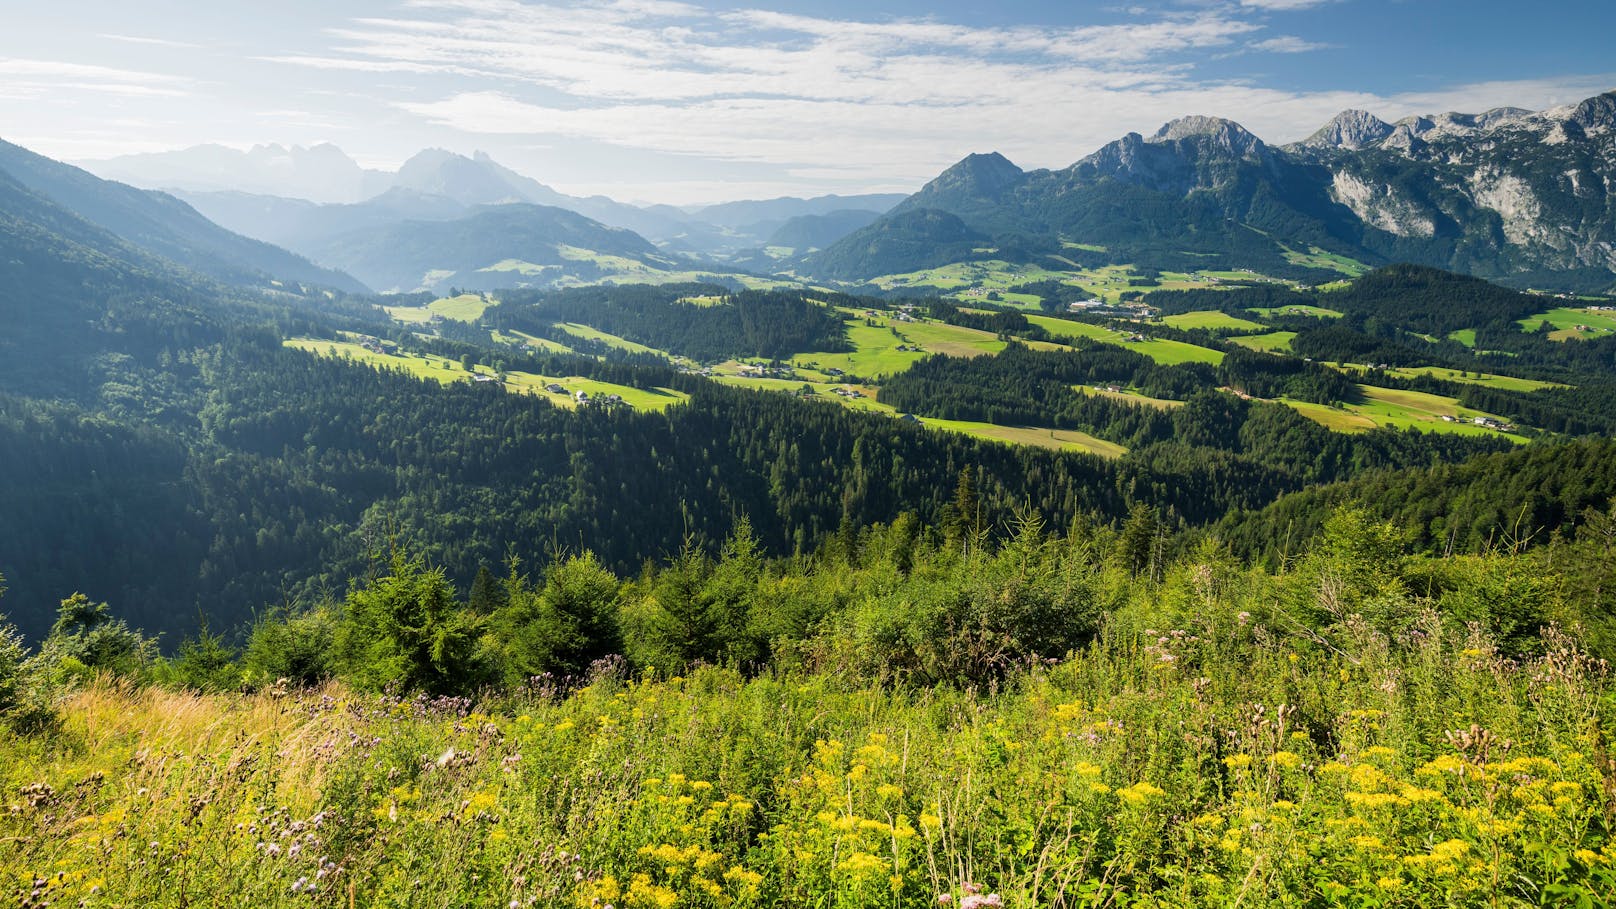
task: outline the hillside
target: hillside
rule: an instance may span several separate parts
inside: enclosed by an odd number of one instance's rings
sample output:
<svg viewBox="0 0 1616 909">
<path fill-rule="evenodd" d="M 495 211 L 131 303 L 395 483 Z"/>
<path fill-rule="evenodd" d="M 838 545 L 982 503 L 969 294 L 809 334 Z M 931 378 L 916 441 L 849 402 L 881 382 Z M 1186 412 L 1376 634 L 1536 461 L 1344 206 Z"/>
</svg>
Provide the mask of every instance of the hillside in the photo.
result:
<svg viewBox="0 0 1616 909">
<path fill-rule="evenodd" d="M 402 291 L 456 287 L 479 289 L 516 286 L 548 286 L 569 280 L 585 283 L 625 272 L 675 270 L 679 264 L 659 253 L 655 246 L 630 231 L 613 229 L 565 209 L 527 204 L 503 204 L 475 209 L 465 217 L 447 221 L 404 221 L 377 228 L 355 230 L 326 240 L 323 259 L 380 289 Z"/>
<path fill-rule="evenodd" d="M 0 141 L 0 168 L 22 185 L 93 224 L 150 253 L 231 283 L 265 286 L 272 279 L 303 282 L 350 291 L 362 291 L 366 288 L 345 274 L 320 267 L 286 250 L 224 230 L 175 197 L 102 180 L 84 171 L 35 154 L 15 145 Z"/>
</svg>

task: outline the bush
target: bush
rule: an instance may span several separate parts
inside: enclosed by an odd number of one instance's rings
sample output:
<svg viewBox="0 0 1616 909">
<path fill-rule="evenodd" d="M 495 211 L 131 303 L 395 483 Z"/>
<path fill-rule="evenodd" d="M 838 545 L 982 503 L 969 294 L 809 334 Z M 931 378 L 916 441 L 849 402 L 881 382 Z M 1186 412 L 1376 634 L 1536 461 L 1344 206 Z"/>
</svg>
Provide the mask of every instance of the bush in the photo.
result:
<svg viewBox="0 0 1616 909">
<path fill-rule="evenodd" d="M 39 652 L 29 661 L 52 686 L 76 687 L 103 673 L 138 682 L 147 681 L 157 652 L 156 641 L 130 628 L 124 620 L 113 617 L 107 602 L 95 603 L 82 593 L 76 592 L 60 604 L 58 617 Z"/>
<path fill-rule="evenodd" d="M 345 676 L 361 688 L 373 690 L 396 687 L 408 691 L 448 694 L 472 690 L 485 681 L 484 668 L 477 659 L 478 619 L 456 601 L 453 588 L 440 568 L 426 569 L 423 560 L 398 551 L 392 556 L 390 574 L 350 593 L 335 635 L 335 654 Z"/>
<path fill-rule="evenodd" d="M 337 621 L 331 606 L 324 605 L 296 615 L 281 611 L 263 619 L 255 626 L 241 659 L 241 675 L 244 683 L 252 687 L 268 686 L 284 679 L 301 687 L 312 687 L 334 676 L 333 652 Z"/>
</svg>

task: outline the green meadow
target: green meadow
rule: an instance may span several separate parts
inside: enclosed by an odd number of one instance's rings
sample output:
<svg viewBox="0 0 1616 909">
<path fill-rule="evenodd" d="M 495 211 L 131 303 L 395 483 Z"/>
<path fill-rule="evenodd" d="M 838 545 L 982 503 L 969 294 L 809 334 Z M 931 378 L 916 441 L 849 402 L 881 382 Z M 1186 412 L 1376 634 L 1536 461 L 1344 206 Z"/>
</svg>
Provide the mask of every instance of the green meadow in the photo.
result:
<svg viewBox="0 0 1616 909">
<path fill-rule="evenodd" d="M 1265 330 L 1266 326 L 1260 323 L 1236 317 L 1220 311 L 1196 311 L 1162 317 L 1161 322 L 1172 327 L 1186 330 L 1203 329 L 1218 332 L 1259 332 Z"/>
<path fill-rule="evenodd" d="M 592 396 L 619 395 L 625 402 L 640 410 L 660 410 L 689 398 L 687 394 L 666 388 L 643 389 L 574 376 L 548 376 L 518 371 L 506 372 L 504 387 L 507 391 L 542 396 L 556 406 L 572 409 L 579 406 L 573 396 L 581 390 Z M 373 353 L 353 342 L 336 342 L 320 339 L 294 338 L 283 342 L 284 346 L 309 352 L 316 355 L 347 359 L 382 369 L 401 370 L 415 376 L 446 384 L 471 381 L 472 375 L 495 376 L 495 372 L 488 366 L 476 364 L 472 372 L 467 372 L 459 362 L 430 354 L 402 352 L 395 355 Z M 549 393 L 544 386 L 557 383 L 568 390 L 563 394 Z"/>
<path fill-rule="evenodd" d="M 1551 326 L 1550 339 L 1557 340 L 1586 339 L 1616 332 L 1616 313 L 1595 311 L 1590 309 L 1560 307 L 1522 319 L 1518 323 L 1524 331 L 1535 331 L 1545 322 Z M 1587 327 L 1587 331 L 1579 330 L 1578 326 Z M 1475 341 L 1472 333 L 1472 346 Z"/>
<path fill-rule="evenodd" d="M 450 320 L 473 323 L 480 319 L 490 303 L 479 294 L 463 294 L 455 297 L 441 298 L 421 307 L 408 307 L 390 306 L 382 307 L 392 319 L 409 324 L 425 324 L 435 316 Z"/>
<path fill-rule="evenodd" d="M 1470 422 L 1477 417 L 1488 417 L 1506 423 L 1500 416 L 1461 406 L 1456 398 L 1421 392 L 1359 385 L 1365 400 L 1360 403 L 1349 403 L 1335 407 L 1286 399 L 1282 402 L 1322 425 L 1340 431 L 1363 431 L 1377 427 L 1480 436 L 1500 436 L 1516 443 L 1524 443 L 1528 440 L 1522 435 L 1490 429 Z"/>
<path fill-rule="evenodd" d="M 1233 343 L 1252 350 L 1267 352 L 1289 353 L 1291 349 L 1291 343 L 1298 334 L 1293 331 L 1279 331 L 1264 334 L 1240 336 L 1228 339 Z"/>
</svg>

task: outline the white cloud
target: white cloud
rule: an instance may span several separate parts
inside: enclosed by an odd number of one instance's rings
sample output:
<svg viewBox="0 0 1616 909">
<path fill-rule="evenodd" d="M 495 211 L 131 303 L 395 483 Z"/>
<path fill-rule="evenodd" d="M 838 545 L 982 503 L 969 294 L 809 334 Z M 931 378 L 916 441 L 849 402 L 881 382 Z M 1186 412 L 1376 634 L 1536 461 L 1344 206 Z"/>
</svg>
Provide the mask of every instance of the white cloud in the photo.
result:
<svg viewBox="0 0 1616 909">
<path fill-rule="evenodd" d="M 158 38 L 118 34 L 100 34 L 100 38 L 126 43 L 183 49 L 196 49 L 202 46 L 194 43 Z"/>
<path fill-rule="evenodd" d="M 940 18 L 860 21 L 755 8 L 713 8 L 669 0 L 379 0 L 373 5 L 392 12 L 348 19 L 336 3 L 307 32 L 235 39 L 247 50 L 226 75 L 200 64 L 209 55 L 171 54 L 163 66 L 190 64 L 197 81 L 135 68 L 0 58 L 0 120 L 30 124 L 48 136 L 41 150 L 84 157 L 119 138 L 92 131 L 119 115 L 141 115 L 172 124 L 147 133 L 127 130 L 125 151 L 168 139 L 167 147 L 204 141 L 306 143 L 338 137 L 347 151 L 367 164 L 396 164 L 422 145 L 483 149 L 548 183 L 620 196 L 712 201 L 714 197 L 912 188 L 969 152 L 999 150 L 1024 167 L 1063 167 L 1127 131 L 1152 133 L 1162 122 L 1193 112 L 1224 116 L 1277 143 L 1306 136 L 1343 107 L 1365 108 L 1388 120 L 1414 112 L 1478 110 L 1509 103 L 1527 108 L 1580 99 L 1609 87 L 1611 76 L 1465 85 L 1434 92 L 1391 96 L 1352 91 L 1302 91 L 1271 83 L 1211 79 L 1199 67 L 1258 53 L 1296 54 L 1331 46 L 1279 14 L 1332 0 L 1183 0 L 1133 9 L 1110 8 L 1103 19 L 1072 13 L 1073 25 L 968 26 Z M 120 50 L 143 60 L 148 55 L 135 45 L 183 47 L 184 41 L 144 36 L 145 25 L 105 25 L 102 63 L 130 65 L 110 41 L 133 45 Z M 151 33 L 196 38 L 150 25 Z"/>
<path fill-rule="evenodd" d="M 1325 43 L 1311 42 L 1295 36 L 1286 35 L 1267 39 L 1251 44 L 1251 49 L 1259 51 L 1288 54 L 1309 52 L 1330 47 L 1331 45 Z"/>
<path fill-rule="evenodd" d="M 181 97 L 189 93 L 183 88 L 189 80 L 169 75 L 62 61 L 13 58 L 0 58 L 0 79 L 9 98 L 46 98 L 66 92 L 81 92 L 128 96 L 158 96 Z"/>
<path fill-rule="evenodd" d="M 1322 5 L 1334 0 L 1240 0 L 1240 6 L 1273 11 L 1294 11 Z"/>
<path fill-rule="evenodd" d="M 393 104 L 433 125 L 473 137 L 605 143 L 638 151 L 775 167 L 792 178 L 918 184 L 966 153 L 997 148 L 1025 166 L 1063 166 L 1128 130 L 1150 133 L 1162 122 L 1191 112 L 1227 116 L 1278 142 L 1302 137 L 1344 107 L 1398 108 L 1402 101 L 1356 92 L 1308 92 L 1196 80 L 1190 52 L 1260 51 L 1295 54 L 1327 46 L 1289 34 L 1254 40 L 1263 26 L 1232 13 L 1227 5 L 1103 26 L 975 28 L 938 21 L 860 22 L 753 9 L 712 13 L 680 4 L 636 1 L 537 6 L 506 0 L 418 0 L 411 8 L 450 14 L 445 18 L 380 18 L 355 21 L 331 33 L 334 45 L 317 57 L 280 57 L 282 62 L 380 72 L 451 73 L 471 79 L 470 87 L 396 100 Z M 1308 0 L 1257 0 L 1267 8 L 1298 8 Z"/>
</svg>

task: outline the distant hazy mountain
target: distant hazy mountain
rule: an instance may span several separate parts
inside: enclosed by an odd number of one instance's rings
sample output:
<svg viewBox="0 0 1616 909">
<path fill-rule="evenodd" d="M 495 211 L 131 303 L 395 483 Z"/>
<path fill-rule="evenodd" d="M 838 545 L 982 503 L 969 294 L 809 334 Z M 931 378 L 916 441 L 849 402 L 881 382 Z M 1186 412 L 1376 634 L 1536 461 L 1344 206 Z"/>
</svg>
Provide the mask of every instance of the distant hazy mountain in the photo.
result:
<svg viewBox="0 0 1616 909">
<path fill-rule="evenodd" d="M 611 226 L 632 230 L 670 250 L 703 255 L 726 255 L 762 245 L 791 218 L 851 210 L 885 211 L 904 198 L 901 193 L 744 201 L 687 209 L 664 205 L 636 206 L 601 196 L 571 196 L 502 165 L 481 151 L 469 157 L 440 149 L 426 149 L 407 160 L 395 174 L 363 169 L 335 146 L 296 147 L 260 146 L 244 152 L 212 144 L 171 152 L 125 156 L 86 164 L 98 174 L 144 187 L 169 190 L 198 206 L 222 224 L 260 239 L 305 250 L 314 238 L 301 230 L 330 235 L 333 230 L 319 223 L 325 219 L 365 218 L 386 208 L 318 211 L 296 203 L 363 204 L 385 194 L 438 201 L 422 209 L 399 213 L 405 217 L 438 219 L 458 216 L 473 206 L 509 203 L 527 203 L 565 208 Z"/>
<path fill-rule="evenodd" d="M 121 183 L 103 180 L 83 170 L 40 156 L 19 146 L 0 141 L 0 168 L 26 189 L 51 201 L 57 206 L 143 250 L 213 277 L 238 284 L 263 285 L 271 278 L 318 284 L 356 292 L 365 289 L 349 276 L 316 266 L 306 259 L 268 243 L 231 232 L 208 220 L 187 204 L 169 194 L 138 189 Z"/>
<path fill-rule="evenodd" d="M 768 200 L 738 201 L 686 209 L 690 217 L 725 229 L 767 235 L 760 228 L 765 225 L 780 225 L 796 217 L 827 214 L 855 210 L 881 213 L 889 210 L 907 197 L 903 194 L 866 194 L 849 196 L 825 195 L 811 198 L 781 197 Z"/>
<path fill-rule="evenodd" d="M 880 221 L 840 241 L 803 265 L 810 273 L 861 279 L 908 269 L 915 257 L 874 257 L 867 241 L 879 235 L 884 250 L 913 249 L 925 234 L 902 239 L 905 229 L 936 232 L 936 219 L 900 220 L 918 211 L 945 211 L 993 241 L 974 257 L 1057 256 L 1068 242 L 1104 247 L 1109 260 L 1166 268 L 1251 268 L 1305 280 L 1330 276 L 1299 261 L 1310 246 L 1369 262 L 1410 261 L 1521 284 L 1601 290 L 1616 281 L 1616 91 L 1571 106 L 1535 113 L 1507 107 L 1477 115 L 1445 114 L 1386 123 L 1360 111 L 1344 112 L 1300 144 L 1274 148 L 1230 120 L 1197 116 L 1176 119 L 1148 138 L 1131 132 L 1065 169 L 1024 172 L 998 154 L 972 155 L 941 174 Z"/>
<path fill-rule="evenodd" d="M 86 168 L 102 177 L 151 188 L 197 191 L 229 191 L 281 196 L 320 202 L 357 202 L 381 192 L 390 184 L 389 174 L 362 168 L 334 144 L 322 144 L 307 148 L 299 146 L 259 145 L 246 151 L 210 144 L 169 152 L 139 154 L 83 163 Z"/>
<path fill-rule="evenodd" d="M 211 220 L 227 228 L 289 249 L 319 261 L 332 239 L 362 229 L 384 229 L 405 221 L 446 221 L 463 217 L 474 207 L 444 196 L 428 195 L 409 189 L 395 188 L 362 202 L 346 204 L 320 204 L 298 199 L 233 192 L 175 192 L 179 196 Z"/>
<path fill-rule="evenodd" d="M 881 216 L 881 212 L 865 209 L 836 210 L 823 214 L 811 214 L 799 215 L 786 221 L 767 238 L 765 245 L 771 247 L 782 247 L 804 252 L 827 247 L 848 235 L 872 223 Z"/>
<path fill-rule="evenodd" d="M 576 213 L 556 207 L 515 203 L 478 207 L 463 219 L 434 221 L 402 221 L 378 228 L 361 228 L 327 241 L 322 260 L 352 273 L 381 291 L 444 290 L 449 288 L 478 289 L 584 283 L 622 275 L 653 278 L 682 264 L 661 254 L 654 245 L 631 231 L 611 228 Z"/>
</svg>

